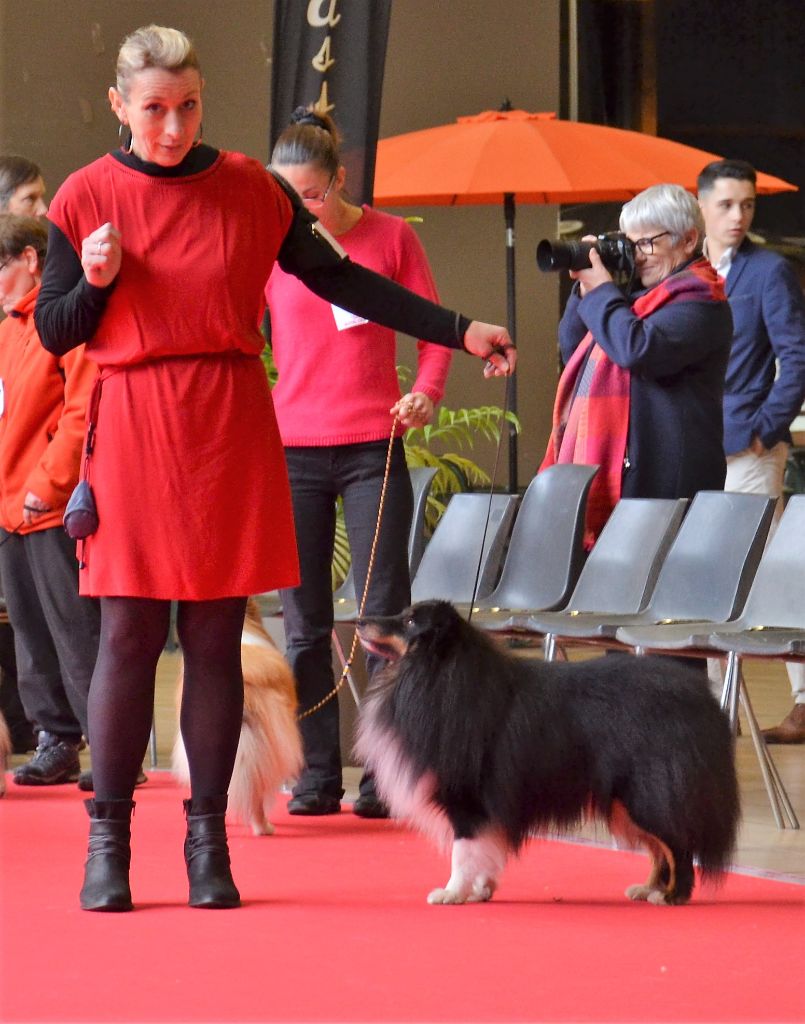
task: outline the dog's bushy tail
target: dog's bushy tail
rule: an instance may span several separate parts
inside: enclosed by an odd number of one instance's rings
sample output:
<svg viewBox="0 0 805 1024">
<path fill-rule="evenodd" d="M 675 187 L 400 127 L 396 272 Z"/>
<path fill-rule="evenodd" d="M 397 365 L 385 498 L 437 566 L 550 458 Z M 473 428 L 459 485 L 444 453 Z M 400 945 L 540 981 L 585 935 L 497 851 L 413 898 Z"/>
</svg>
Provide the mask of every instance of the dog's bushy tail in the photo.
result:
<svg viewBox="0 0 805 1024">
<path fill-rule="evenodd" d="M 248 714 L 244 718 L 229 793 L 228 810 L 232 817 L 253 827 L 259 824 L 254 820 L 255 808 L 263 805 L 277 794 L 284 781 L 296 777 L 301 769 L 303 760 L 301 738 L 296 720 L 295 707 L 285 694 L 269 690 L 253 693 Z M 189 767 L 181 734 L 177 733 L 172 756 L 172 771 L 177 780 L 186 785 L 190 783 Z"/>
<path fill-rule="evenodd" d="M 701 876 L 715 882 L 728 870 L 735 847 L 740 819 L 740 801 L 738 785 L 733 757 L 726 757 L 718 763 L 717 777 L 712 779 L 710 808 L 702 811 L 707 820 L 699 822 L 698 837 L 695 853 Z"/>
<path fill-rule="evenodd" d="M 253 696 L 249 711 L 243 722 L 233 775 L 229 789 L 229 810 L 237 820 L 250 822 L 256 792 L 268 798 L 276 795 L 285 780 L 297 777 L 302 765 L 302 746 L 294 709 L 283 694 L 272 691 L 261 691 Z"/>
</svg>

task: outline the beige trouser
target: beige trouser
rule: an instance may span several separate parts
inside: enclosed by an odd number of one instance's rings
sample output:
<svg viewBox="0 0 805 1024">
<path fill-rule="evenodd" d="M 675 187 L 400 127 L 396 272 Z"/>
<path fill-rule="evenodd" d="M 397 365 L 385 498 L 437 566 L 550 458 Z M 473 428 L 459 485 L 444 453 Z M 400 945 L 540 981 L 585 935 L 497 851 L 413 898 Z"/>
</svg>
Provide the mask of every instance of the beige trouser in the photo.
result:
<svg viewBox="0 0 805 1024">
<path fill-rule="evenodd" d="M 727 473 L 724 491 L 766 494 L 778 498 L 774 519 L 769 535 L 771 539 L 783 510 L 782 493 L 784 475 L 789 446 L 784 442 L 779 443 L 759 457 L 749 449 L 727 457 Z M 805 704 L 805 663 L 787 663 L 787 669 L 795 702 Z M 722 684 L 720 661 L 716 659 L 708 659 L 708 674 L 713 690 L 720 695 Z"/>
</svg>

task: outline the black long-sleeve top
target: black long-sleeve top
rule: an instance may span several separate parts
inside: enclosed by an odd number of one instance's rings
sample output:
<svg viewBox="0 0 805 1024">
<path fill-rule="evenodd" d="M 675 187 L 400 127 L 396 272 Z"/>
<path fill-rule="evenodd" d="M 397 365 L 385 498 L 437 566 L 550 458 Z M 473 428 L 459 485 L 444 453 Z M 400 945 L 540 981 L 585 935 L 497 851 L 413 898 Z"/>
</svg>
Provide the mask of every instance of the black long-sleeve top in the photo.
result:
<svg viewBox="0 0 805 1024">
<path fill-rule="evenodd" d="M 293 207 L 293 218 L 280 250 L 278 261 L 283 270 L 297 277 L 318 296 L 366 319 L 419 338 L 457 349 L 463 348 L 463 337 L 470 323 L 469 319 L 421 297 L 390 280 L 352 261 L 319 229 L 317 220 L 303 205 L 294 191 L 277 175 Z M 48 253 L 35 313 L 36 327 L 45 349 L 60 356 L 94 337 L 116 282 L 102 288 L 91 285 L 85 278 L 79 255 L 61 229 L 50 223 Z M 199 173 L 212 165 L 218 157 L 217 149 L 204 145 L 191 150 L 179 165 L 170 169 L 143 161 L 132 153 L 115 152 L 113 156 L 126 165 L 149 175 L 176 177 Z"/>
</svg>

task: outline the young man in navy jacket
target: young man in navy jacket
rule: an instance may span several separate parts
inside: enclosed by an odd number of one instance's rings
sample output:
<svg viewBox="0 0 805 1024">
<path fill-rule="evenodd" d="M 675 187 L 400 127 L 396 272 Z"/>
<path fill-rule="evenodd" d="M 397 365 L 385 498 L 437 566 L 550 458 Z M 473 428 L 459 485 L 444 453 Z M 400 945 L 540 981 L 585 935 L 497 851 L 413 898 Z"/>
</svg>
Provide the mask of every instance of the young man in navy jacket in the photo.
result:
<svg viewBox="0 0 805 1024">
<path fill-rule="evenodd" d="M 705 223 L 704 253 L 725 281 L 735 329 L 726 376 L 724 403 L 724 441 L 727 458 L 726 490 L 768 494 L 780 499 L 791 436 L 789 427 L 805 399 L 805 300 L 792 266 L 781 256 L 753 243 L 747 236 L 755 211 L 756 173 L 750 164 L 737 160 L 720 160 L 707 165 L 698 177 L 698 196 Z M 788 664 L 795 706 L 779 726 L 763 731 L 768 743 L 805 743 L 805 665 Z M 783 504 L 778 500 L 778 518 Z"/>
</svg>

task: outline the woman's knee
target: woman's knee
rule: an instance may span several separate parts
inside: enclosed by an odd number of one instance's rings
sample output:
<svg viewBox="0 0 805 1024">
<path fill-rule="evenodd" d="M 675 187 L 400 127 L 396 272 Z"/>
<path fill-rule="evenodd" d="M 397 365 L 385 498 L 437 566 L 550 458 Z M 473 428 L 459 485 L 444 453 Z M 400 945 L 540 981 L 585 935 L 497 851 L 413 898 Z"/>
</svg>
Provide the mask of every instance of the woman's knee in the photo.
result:
<svg viewBox="0 0 805 1024">
<path fill-rule="evenodd" d="M 137 660 L 145 658 L 152 659 L 158 658 L 167 640 L 170 617 L 170 602 L 145 599 L 121 598 L 101 598 L 101 649 L 107 654 L 112 653 L 120 658 Z"/>
</svg>

